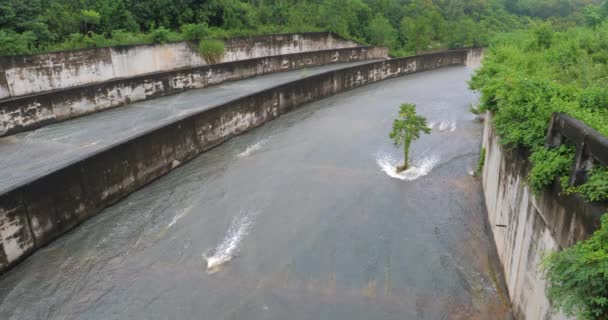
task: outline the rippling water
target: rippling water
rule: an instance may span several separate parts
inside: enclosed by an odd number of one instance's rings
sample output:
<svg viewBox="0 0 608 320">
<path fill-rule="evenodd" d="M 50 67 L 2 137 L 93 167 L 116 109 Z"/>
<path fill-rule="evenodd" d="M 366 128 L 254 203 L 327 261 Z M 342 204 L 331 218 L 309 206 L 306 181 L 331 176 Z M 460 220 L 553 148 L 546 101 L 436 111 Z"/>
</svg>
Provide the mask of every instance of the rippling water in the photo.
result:
<svg viewBox="0 0 608 320">
<path fill-rule="evenodd" d="M 477 163 L 482 127 L 467 110 L 478 98 L 465 87 L 472 70 L 455 67 L 395 79 L 353 90 L 306 106 L 211 150 L 121 201 L 41 250 L 0 279 L 0 319 L 322 319 L 340 320 L 375 319 L 509 319 L 507 296 L 486 221 L 479 182 L 467 173 Z M 412 144 L 411 153 L 417 172 L 410 180 L 391 176 L 390 166 L 402 159 L 401 150 L 393 146 L 388 135 L 400 104 L 406 102 L 417 103 L 417 109 L 436 128 Z M 439 130 L 442 121 L 447 122 L 447 129 Z"/>
<path fill-rule="evenodd" d="M 252 213 L 247 213 L 240 217 L 235 217 L 231 223 L 226 235 L 219 245 L 204 255 L 204 259 L 206 260 L 206 268 L 208 273 L 211 274 L 215 273 L 221 270 L 221 267 L 234 258 L 237 253 L 244 238 L 248 233 L 252 226 L 255 216 L 258 214 L 254 212 Z"/>
</svg>

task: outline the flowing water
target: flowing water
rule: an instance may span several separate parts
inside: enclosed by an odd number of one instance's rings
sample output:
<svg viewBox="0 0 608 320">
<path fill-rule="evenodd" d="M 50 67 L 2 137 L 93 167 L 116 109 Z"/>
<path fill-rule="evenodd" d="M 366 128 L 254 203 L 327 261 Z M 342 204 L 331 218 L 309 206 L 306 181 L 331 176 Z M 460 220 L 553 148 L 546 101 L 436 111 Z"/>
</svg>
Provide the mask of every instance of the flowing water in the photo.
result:
<svg viewBox="0 0 608 320">
<path fill-rule="evenodd" d="M 478 160 L 482 126 L 468 110 L 478 97 L 465 87 L 472 70 L 462 67 L 453 67 L 381 82 L 315 102 L 211 150 L 138 191 L 31 256 L 0 279 L 0 319 L 335 319 L 510 319 L 508 300 L 486 221 L 479 180 L 469 175 Z M 401 150 L 395 148 L 387 135 L 401 102 L 417 103 L 417 111 L 426 117 L 434 130 L 412 144 L 413 167 L 398 175 L 393 168 L 402 158 Z"/>
</svg>

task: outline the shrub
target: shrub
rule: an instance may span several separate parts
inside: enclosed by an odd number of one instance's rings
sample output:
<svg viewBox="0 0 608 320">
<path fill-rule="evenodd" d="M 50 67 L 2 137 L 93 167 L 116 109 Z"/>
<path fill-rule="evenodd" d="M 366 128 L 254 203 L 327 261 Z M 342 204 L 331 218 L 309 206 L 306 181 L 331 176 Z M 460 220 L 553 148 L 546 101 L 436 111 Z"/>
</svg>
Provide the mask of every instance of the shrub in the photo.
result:
<svg viewBox="0 0 608 320">
<path fill-rule="evenodd" d="M 156 43 L 165 43 L 171 41 L 172 36 L 172 32 L 162 26 L 158 28 L 151 31 L 148 36 L 151 42 Z"/>
<path fill-rule="evenodd" d="M 36 39 L 36 37 L 33 32 L 25 32 L 21 34 L 9 31 L 0 30 L 0 55 L 17 55 L 31 53 L 33 45 Z"/>
<path fill-rule="evenodd" d="M 197 40 L 202 39 L 209 36 L 210 31 L 208 25 L 205 23 L 201 23 L 197 24 L 187 24 L 183 25 L 180 30 L 185 40 Z"/>
<path fill-rule="evenodd" d="M 555 181 L 558 178 L 569 173 L 574 159 L 575 149 L 569 146 L 563 145 L 555 149 L 547 149 L 543 147 L 537 148 L 530 157 L 533 167 L 528 176 L 528 183 L 531 185 L 534 192 L 538 193 Z"/>
<path fill-rule="evenodd" d="M 483 168 L 485 164 L 486 150 L 483 146 L 481 149 L 479 158 L 477 166 L 474 172 L 475 177 L 476 176 L 479 176 L 482 172 Z"/>
<path fill-rule="evenodd" d="M 224 52 L 224 42 L 217 40 L 201 40 L 199 44 L 199 52 L 201 55 L 208 63 L 212 64 L 221 62 Z"/>
<path fill-rule="evenodd" d="M 579 186 L 575 187 L 575 191 L 583 195 L 587 200 L 592 201 L 604 201 L 608 200 L 608 170 L 604 167 L 599 167 L 592 169 L 589 173 L 589 179 L 583 184 Z"/>
<path fill-rule="evenodd" d="M 573 246 L 562 251 L 552 253 L 543 260 L 542 267 L 545 272 L 545 276 L 548 282 L 547 295 L 553 301 L 553 306 L 562 311 L 565 315 L 579 319 L 598 320 L 608 320 L 608 217 L 606 213 L 601 220 L 601 227 L 587 240 L 579 242 Z"/>
</svg>

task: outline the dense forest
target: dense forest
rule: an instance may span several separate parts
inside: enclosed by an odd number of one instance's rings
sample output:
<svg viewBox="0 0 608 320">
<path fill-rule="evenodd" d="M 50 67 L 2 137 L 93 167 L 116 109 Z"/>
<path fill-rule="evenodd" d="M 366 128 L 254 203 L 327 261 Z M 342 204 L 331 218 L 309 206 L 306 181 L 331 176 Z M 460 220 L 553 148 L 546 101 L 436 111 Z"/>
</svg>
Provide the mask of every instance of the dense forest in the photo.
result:
<svg viewBox="0 0 608 320">
<path fill-rule="evenodd" d="M 165 42 L 206 38 L 222 38 L 258 34 L 309 31 L 330 31 L 365 43 L 388 46 L 393 55 L 402 55 L 418 51 L 486 45 L 492 33 L 522 28 L 541 20 L 547 20 L 560 29 L 603 17 L 606 9 L 594 3 L 598 0 L 266 0 L 27 0 L 0 0 L 0 55 L 14 55 L 59 50 L 127 44 Z"/>
</svg>

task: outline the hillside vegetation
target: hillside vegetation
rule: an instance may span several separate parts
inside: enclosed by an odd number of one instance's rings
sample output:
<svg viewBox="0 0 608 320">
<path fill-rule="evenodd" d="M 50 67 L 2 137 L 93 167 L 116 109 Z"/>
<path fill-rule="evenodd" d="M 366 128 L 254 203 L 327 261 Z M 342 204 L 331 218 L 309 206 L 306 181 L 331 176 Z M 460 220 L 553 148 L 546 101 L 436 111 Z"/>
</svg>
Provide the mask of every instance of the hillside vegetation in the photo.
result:
<svg viewBox="0 0 608 320">
<path fill-rule="evenodd" d="M 490 36 L 496 32 L 513 30 L 527 26 L 534 20 L 546 19 L 559 26 L 572 26 L 585 20 L 585 7 L 594 0 L 303 0 L 253 0 L 249 1 L 229 0 L 0 0 L 0 55 L 15 55 L 60 50 L 99 47 L 126 44 L 152 43 L 273 33 L 312 31 L 330 31 L 365 43 L 388 46 L 393 55 L 402 55 L 423 50 L 466 47 L 486 45 Z"/>
<path fill-rule="evenodd" d="M 608 171 L 600 166 L 590 172 L 590 180 L 581 186 L 570 187 L 566 184 L 574 159 L 575 148 L 572 144 L 549 150 L 544 147 L 545 136 L 552 112 L 565 113 L 581 120 L 604 135 L 608 134 L 608 22 L 599 23 L 592 26 L 575 28 L 564 31 L 555 31 L 547 24 L 525 31 L 501 35 L 494 40 L 481 68 L 477 72 L 470 83 L 472 88 L 482 93 L 480 105 L 482 110 L 491 110 L 494 115 L 493 123 L 502 143 L 509 147 L 522 147 L 530 150 L 533 167 L 528 180 L 535 191 L 539 192 L 556 180 L 561 180 L 565 192 L 579 192 L 590 201 L 608 201 Z"/>
<path fill-rule="evenodd" d="M 588 181 L 578 186 L 569 186 L 567 182 L 574 160 L 575 146 L 567 143 L 558 148 L 548 149 L 544 146 L 545 136 L 552 112 L 560 112 L 578 118 L 601 133 L 608 136 L 608 24 L 605 11 L 600 6 L 585 9 L 586 26 L 557 31 L 549 24 L 538 25 L 530 30 L 504 34 L 494 39 L 482 66 L 476 73 L 470 83 L 472 88 L 481 92 L 480 110 L 490 110 L 493 114 L 493 124 L 502 144 L 509 148 L 524 148 L 531 152 L 532 169 L 528 177 L 528 183 L 536 193 L 558 181 L 562 184 L 563 193 L 578 193 L 590 202 L 608 201 L 608 169 L 596 163 L 590 172 Z M 545 259 L 543 265 L 548 283 L 547 293 L 554 306 L 567 315 L 579 319 L 608 319 L 608 215 L 603 216 L 601 226 L 590 238 L 562 251 L 549 254 Z"/>
</svg>

